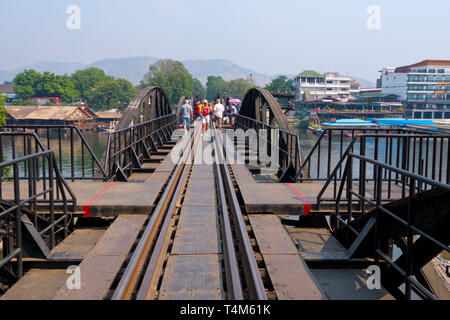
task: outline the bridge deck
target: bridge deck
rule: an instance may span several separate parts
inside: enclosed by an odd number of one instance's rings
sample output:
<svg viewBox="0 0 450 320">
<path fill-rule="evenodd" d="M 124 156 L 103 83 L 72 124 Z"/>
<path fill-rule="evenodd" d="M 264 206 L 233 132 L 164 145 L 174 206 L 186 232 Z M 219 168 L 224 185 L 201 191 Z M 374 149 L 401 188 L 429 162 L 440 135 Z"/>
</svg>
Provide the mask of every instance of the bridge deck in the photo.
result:
<svg viewBox="0 0 450 320">
<path fill-rule="evenodd" d="M 279 219 L 276 215 L 266 214 L 268 215 L 249 215 L 250 222 L 256 237 L 260 251 L 262 255 L 268 271 L 278 299 L 287 300 L 291 299 L 302 300 L 309 300 L 326 299 L 318 284 L 311 273 Z"/>
<path fill-rule="evenodd" d="M 50 260 L 80 260 L 81 290 L 69 290 L 65 283 L 69 275 L 63 270 L 30 270 L 2 299 L 53 299 L 60 300 L 83 299 L 94 300 L 111 298 L 111 289 L 117 277 L 156 203 L 175 166 L 169 155 L 161 156 L 162 163 L 147 162 L 143 172 L 138 170 L 131 176 L 131 180 L 143 180 L 139 182 L 71 182 L 70 186 L 77 196 L 77 207 L 91 217 L 117 217 L 108 230 L 87 231 L 77 230 L 51 252 Z M 258 182 L 244 164 L 232 164 L 231 169 L 240 191 L 257 246 L 278 299 L 326 299 L 330 298 L 373 299 L 390 298 L 385 291 L 371 292 L 362 286 L 367 276 L 361 268 L 346 270 L 310 269 L 307 263 L 327 260 L 348 262 L 346 250 L 323 229 L 286 229 L 276 214 L 307 214 L 316 202 L 316 197 L 323 184 L 319 183 L 276 183 Z M 175 234 L 164 274 L 160 283 L 158 299 L 225 299 L 221 229 L 213 166 L 206 164 L 194 164 L 181 207 Z M 2 191 L 7 195 L 12 191 L 10 185 Z M 40 287 L 44 288 L 41 295 L 36 294 Z M 331 187 L 324 197 L 332 195 Z M 212 142 L 204 143 L 203 148 Z"/>
<path fill-rule="evenodd" d="M 94 300 L 105 299 L 116 276 L 129 253 L 132 246 L 135 242 L 138 235 L 147 219 L 146 215 L 120 215 L 114 222 L 81 263 L 79 266 L 81 275 L 81 289 L 76 290 L 68 289 L 64 283 L 56 292 L 52 299 L 57 300 L 77 300 L 81 299 Z"/>
<path fill-rule="evenodd" d="M 238 184 L 248 213 L 265 213 L 270 212 L 280 214 L 301 215 L 308 214 L 311 209 L 317 209 L 317 196 L 324 186 L 323 182 L 299 183 L 282 183 L 260 182 L 255 178 L 244 164 L 231 164 L 235 178 Z M 391 199 L 401 199 L 401 189 L 399 185 L 391 184 Z M 323 199 L 332 199 L 334 196 L 334 186 L 330 184 L 323 194 Z M 373 195 L 374 183 L 366 183 L 366 195 Z M 387 188 L 383 188 L 383 197 L 387 197 Z M 359 185 L 354 182 L 353 188 L 358 191 Z M 341 199 L 346 199 L 345 192 Z"/>
<path fill-rule="evenodd" d="M 163 187 L 168 180 L 174 166 L 169 153 L 160 164 L 151 163 L 156 168 L 153 173 L 136 172 L 131 175 L 128 182 L 68 182 L 77 199 L 77 212 L 83 212 L 88 217 L 114 217 L 121 214 L 147 214 L 155 207 L 155 201 Z M 297 215 L 304 215 L 317 208 L 317 195 L 323 187 L 324 183 L 282 183 L 260 182 L 243 163 L 231 165 L 236 180 L 238 184 L 248 213 L 271 213 Z M 3 199 L 13 199 L 13 187 L 12 183 L 3 183 Z M 401 199 L 401 186 L 392 184 L 391 199 Z M 331 184 L 324 193 L 323 198 L 333 198 L 333 187 Z M 21 196 L 26 197 L 28 190 L 27 182 L 21 182 Z M 373 194 L 373 183 L 366 183 L 367 195 Z M 383 197 L 387 197 L 387 188 L 383 189 Z M 42 190 L 42 183 L 37 183 L 38 190 Z M 359 184 L 355 183 L 353 188 L 357 190 Z M 342 199 L 346 198 L 344 193 Z"/>
<path fill-rule="evenodd" d="M 158 298 L 162 300 L 185 299 L 197 299 L 220 300 L 225 298 L 222 275 L 221 258 L 222 252 L 218 214 L 217 198 L 215 188 L 215 179 L 212 165 L 203 164 L 197 165 L 193 164 L 191 173 L 181 210 L 173 245 L 162 282 Z M 209 146 L 212 142 L 202 142 L 202 151 Z"/>
<path fill-rule="evenodd" d="M 80 228 L 75 230 L 65 239 L 52 250 L 48 259 L 54 261 L 82 261 L 104 234 L 106 230 L 102 228 Z"/>
</svg>

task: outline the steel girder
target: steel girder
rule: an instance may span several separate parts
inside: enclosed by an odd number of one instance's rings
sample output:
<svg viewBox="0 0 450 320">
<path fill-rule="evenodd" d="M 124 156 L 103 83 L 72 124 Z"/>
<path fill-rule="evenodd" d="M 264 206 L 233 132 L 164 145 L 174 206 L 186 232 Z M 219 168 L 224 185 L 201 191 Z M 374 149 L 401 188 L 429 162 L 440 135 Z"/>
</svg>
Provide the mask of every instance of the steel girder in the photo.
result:
<svg viewBox="0 0 450 320">
<path fill-rule="evenodd" d="M 246 94 L 242 102 L 239 114 L 262 122 L 268 125 L 274 126 L 276 122 L 279 128 L 290 132 L 288 121 L 279 103 L 268 90 L 261 88 L 251 88 Z"/>
<path fill-rule="evenodd" d="M 130 103 L 127 108 L 123 113 L 122 117 L 115 129 L 118 130 L 123 129 L 136 124 L 157 118 L 162 116 L 171 114 L 172 112 L 169 102 L 164 92 L 160 87 L 154 86 L 149 86 L 140 90 L 134 99 Z"/>
</svg>

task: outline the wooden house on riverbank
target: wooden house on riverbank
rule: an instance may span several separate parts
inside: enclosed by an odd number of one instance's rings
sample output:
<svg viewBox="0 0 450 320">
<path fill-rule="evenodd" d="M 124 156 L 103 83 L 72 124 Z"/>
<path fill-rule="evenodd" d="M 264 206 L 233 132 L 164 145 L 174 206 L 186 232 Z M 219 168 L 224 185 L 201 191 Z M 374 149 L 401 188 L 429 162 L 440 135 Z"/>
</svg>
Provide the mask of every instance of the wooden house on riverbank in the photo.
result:
<svg viewBox="0 0 450 320">
<path fill-rule="evenodd" d="M 7 113 L 6 118 L 7 124 L 26 125 L 75 125 L 82 129 L 86 129 L 95 125 L 95 114 L 94 116 L 79 106 L 5 106 Z"/>
</svg>

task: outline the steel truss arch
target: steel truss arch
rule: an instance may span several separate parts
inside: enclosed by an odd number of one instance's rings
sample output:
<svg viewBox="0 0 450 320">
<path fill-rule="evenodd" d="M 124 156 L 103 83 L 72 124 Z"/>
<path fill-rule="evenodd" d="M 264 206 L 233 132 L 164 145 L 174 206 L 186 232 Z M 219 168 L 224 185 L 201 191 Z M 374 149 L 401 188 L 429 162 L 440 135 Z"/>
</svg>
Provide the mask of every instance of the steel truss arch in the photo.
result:
<svg viewBox="0 0 450 320">
<path fill-rule="evenodd" d="M 279 103 L 268 90 L 261 88 L 251 88 L 246 94 L 241 104 L 239 114 L 259 121 L 271 126 L 277 125 L 280 129 L 290 131 L 289 124 L 287 119 Z"/>
<path fill-rule="evenodd" d="M 279 155 L 279 159 L 278 164 L 279 168 L 277 175 L 281 182 L 294 182 L 298 180 L 301 174 L 299 169 L 302 162 L 302 156 L 300 150 L 299 138 L 297 134 L 291 131 L 288 120 L 278 101 L 268 90 L 260 88 L 252 88 L 247 92 L 242 101 L 241 107 L 236 121 L 235 128 L 254 129 L 259 133 L 261 129 L 279 129 L 277 134 Z M 267 136 L 264 140 L 267 142 L 267 151 L 274 147 L 271 138 L 271 132 L 266 132 Z"/>
<path fill-rule="evenodd" d="M 172 113 L 171 107 L 165 93 L 160 87 L 154 86 L 149 86 L 140 90 L 134 99 L 129 104 L 125 111 L 124 111 L 121 119 L 115 129 L 118 130 L 126 128 L 143 122 L 161 117 Z"/>
</svg>

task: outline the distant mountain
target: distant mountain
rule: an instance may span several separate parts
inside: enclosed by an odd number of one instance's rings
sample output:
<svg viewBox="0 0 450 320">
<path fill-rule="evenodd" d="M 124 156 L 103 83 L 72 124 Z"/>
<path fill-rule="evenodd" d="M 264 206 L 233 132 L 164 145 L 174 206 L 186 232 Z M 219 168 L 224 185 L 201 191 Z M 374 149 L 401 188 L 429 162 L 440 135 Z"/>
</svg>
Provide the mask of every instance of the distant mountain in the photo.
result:
<svg viewBox="0 0 450 320">
<path fill-rule="evenodd" d="M 150 65 L 159 59 L 152 57 L 133 57 L 129 58 L 106 59 L 94 62 L 90 64 L 54 62 L 41 62 L 26 66 L 10 71 L 4 71 L 0 70 L 0 83 L 7 81 L 12 81 L 16 74 L 26 69 L 34 69 L 39 72 L 48 71 L 61 75 L 66 73 L 71 74 L 77 70 L 92 67 L 96 67 L 104 70 L 106 74 L 116 77 L 124 78 L 135 84 L 139 84 L 148 70 Z M 230 80 L 240 78 L 249 78 L 251 74 L 253 79 L 257 85 L 262 86 L 270 82 L 272 77 L 262 74 L 250 69 L 244 68 L 227 60 L 221 59 L 213 59 L 209 60 L 187 60 L 182 62 L 191 74 L 205 85 L 208 75 L 222 76 L 226 80 Z"/>
<path fill-rule="evenodd" d="M 73 73 L 77 70 L 92 67 L 96 67 L 104 70 L 106 74 L 119 78 L 123 78 L 128 80 L 134 84 L 138 84 L 142 80 L 150 65 L 159 59 L 152 57 L 132 57 L 126 58 L 106 59 L 97 61 L 90 64 L 86 64 L 74 62 L 59 62 L 45 61 L 26 66 L 10 71 L 4 71 L 0 70 L 0 83 L 7 81 L 12 81 L 16 74 L 26 69 L 34 69 L 40 72 L 45 71 L 50 71 L 60 75 Z M 249 78 L 251 76 L 257 85 L 263 87 L 278 75 L 269 76 L 247 68 L 242 67 L 225 59 L 199 59 L 181 61 L 191 74 L 205 85 L 209 75 L 220 76 L 228 81 L 233 79 L 242 78 Z M 361 83 L 361 88 L 368 88 L 375 87 L 375 83 L 360 78 L 350 77 L 355 81 Z M 289 78 L 295 75 L 284 74 Z"/>
<path fill-rule="evenodd" d="M 15 75 L 27 69 L 33 69 L 39 72 L 48 71 L 58 74 L 62 75 L 66 73 L 70 74 L 79 69 L 82 69 L 86 67 L 86 65 L 81 63 L 62 62 L 58 62 L 44 61 L 45 62 L 40 62 L 30 65 L 25 66 L 11 71 L 4 71 L 0 70 L 0 83 L 4 83 L 6 81 L 11 81 L 14 79 Z"/>
<path fill-rule="evenodd" d="M 85 68 L 86 66 L 85 64 L 77 62 L 63 62 L 43 61 L 14 70 L 14 75 L 26 69 L 33 69 L 39 72 L 48 71 L 61 75 L 66 74 L 71 74 L 77 70 Z"/>
<path fill-rule="evenodd" d="M 149 66 L 157 61 L 158 59 L 151 57 L 132 57 L 134 58 L 129 58 L 107 59 L 95 62 L 86 67 L 96 67 L 104 70 L 107 75 L 113 76 L 117 78 L 122 78 L 126 79 L 134 84 L 138 84 L 142 80 L 145 73 L 148 72 Z"/>
<path fill-rule="evenodd" d="M 347 76 L 345 77 L 350 77 L 352 80 L 353 81 L 360 83 L 360 88 L 365 89 L 370 88 L 374 88 L 376 87 L 376 83 L 368 80 L 355 77 L 351 76 Z"/>
<path fill-rule="evenodd" d="M 199 60 L 186 60 L 182 62 L 184 65 L 194 77 L 198 79 L 205 85 L 209 75 L 220 76 L 227 81 L 239 78 L 250 78 L 250 75 L 258 86 L 263 86 L 271 81 L 271 77 L 267 75 L 259 73 L 253 70 L 242 67 L 224 59 L 214 59 L 208 60 L 203 59 Z"/>
</svg>

